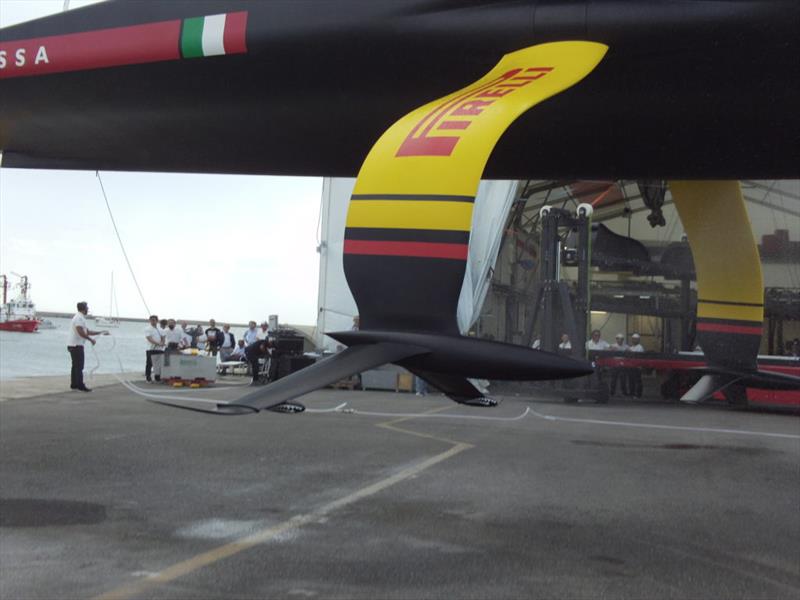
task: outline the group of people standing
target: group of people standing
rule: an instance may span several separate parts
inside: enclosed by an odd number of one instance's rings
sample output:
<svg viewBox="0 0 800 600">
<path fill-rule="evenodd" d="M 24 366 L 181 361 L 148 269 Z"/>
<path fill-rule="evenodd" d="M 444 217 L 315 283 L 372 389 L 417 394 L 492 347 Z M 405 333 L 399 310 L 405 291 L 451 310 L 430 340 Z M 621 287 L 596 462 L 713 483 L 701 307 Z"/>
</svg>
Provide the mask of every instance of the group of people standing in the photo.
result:
<svg viewBox="0 0 800 600">
<path fill-rule="evenodd" d="M 609 391 L 612 396 L 616 394 L 618 382 L 623 395 L 637 398 L 641 398 L 643 389 L 641 369 L 637 367 L 615 367 L 610 370 L 611 379 Z M 629 344 L 625 343 L 625 334 L 619 333 L 615 336 L 615 341 L 612 345 L 602 339 L 600 330 L 593 330 L 590 339 L 586 343 L 586 351 L 595 351 L 630 352 L 641 353 L 645 351 L 641 343 L 641 337 L 639 333 L 632 333 Z"/>
<path fill-rule="evenodd" d="M 269 335 L 269 325 L 264 321 L 258 329 L 255 321 L 251 321 L 242 339 L 237 341 L 228 324 L 224 324 L 222 329 L 218 328 L 215 319 L 210 319 L 207 326 L 199 324 L 191 328 L 186 321 L 178 322 L 174 319 L 159 319 L 157 315 L 150 315 L 149 323 L 144 332 L 146 343 L 146 357 L 145 374 L 147 381 L 160 381 L 160 373 L 153 374 L 153 355 L 193 348 L 213 356 L 219 355 L 221 362 L 236 361 L 243 361 L 247 359 L 246 351 L 248 346 L 260 340 L 267 340 Z"/>
<path fill-rule="evenodd" d="M 638 353 L 645 352 L 639 333 L 633 333 L 630 338 L 630 344 L 626 344 L 626 336 L 619 332 L 615 337 L 615 341 L 612 345 L 602 339 L 601 330 L 594 329 L 591 333 L 590 339 L 586 341 L 585 346 L 587 352 L 598 351 L 625 352 L 633 352 Z M 634 367 L 615 367 L 610 370 L 611 378 L 609 391 L 611 395 L 615 395 L 619 383 L 623 395 L 641 398 L 643 389 L 641 369 Z M 558 346 L 558 353 L 569 355 L 572 353 L 572 346 L 569 334 L 563 333 Z M 539 349 L 541 341 L 537 338 L 533 345 L 533 349 Z"/>
</svg>

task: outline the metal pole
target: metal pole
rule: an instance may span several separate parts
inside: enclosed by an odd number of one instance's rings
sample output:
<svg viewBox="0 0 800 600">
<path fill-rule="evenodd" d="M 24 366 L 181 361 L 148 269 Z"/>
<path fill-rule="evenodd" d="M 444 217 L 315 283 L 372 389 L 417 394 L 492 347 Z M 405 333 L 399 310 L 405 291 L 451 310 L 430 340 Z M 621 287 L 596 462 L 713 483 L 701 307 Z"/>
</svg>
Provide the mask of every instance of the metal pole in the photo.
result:
<svg viewBox="0 0 800 600">
<path fill-rule="evenodd" d="M 680 325 L 681 329 L 680 336 L 680 350 L 685 351 L 693 350 L 690 347 L 689 332 L 690 326 L 691 310 L 690 287 L 690 280 L 685 277 L 681 279 L 681 291 L 680 300 L 681 314 Z"/>
<path fill-rule="evenodd" d="M 542 291 L 541 295 L 542 305 L 541 349 L 552 352 L 557 350 L 557 341 L 554 324 L 554 315 L 553 306 L 557 256 L 555 256 L 557 243 L 557 225 L 558 219 L 557 215 L 551 212 L 551 206 L 541 208 L 540 213 L 542 224 L 541 254 L 542 258 L 541 281 Z"/>
<path fill-rule="evenodd" d="M 591 241 L 591 219 L 594 208 L 589 204 L 580 204 L 577 213 L 578 243 L 578 276 L 575 312 L 576 312 L 576 329 L 581 339 L 573 341 L 573 350 L 577 342 L 579 349 L 579 356 L 586 357 L 584 340 L 588 338 L 588 331 L 591 301 L 590 296 Z"/>
<path fill-rule="evenodd" d="M 775 355 L 775 350 L 774 346 L 775 338 L 775 321 L 771 315 L 768 318 L 768 355 Z"/>
</svg>

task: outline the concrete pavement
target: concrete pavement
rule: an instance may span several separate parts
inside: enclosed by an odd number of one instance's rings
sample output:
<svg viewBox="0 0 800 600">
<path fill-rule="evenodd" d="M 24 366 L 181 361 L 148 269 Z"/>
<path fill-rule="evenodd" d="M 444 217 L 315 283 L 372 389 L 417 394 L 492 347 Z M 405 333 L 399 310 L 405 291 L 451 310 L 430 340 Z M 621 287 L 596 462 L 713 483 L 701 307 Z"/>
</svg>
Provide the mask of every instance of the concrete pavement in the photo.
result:
<svg viewBox="0 0 800 600">
<path fill-rule="evenodd" d="M 495 410 L 460 407 L 439 396 L 323 390 L 305 397 L 308 408 L 326 409 L 347 401 L 352 408 L 381 413 L 429 413 L 438 417 L 408 418 L 332 413 L 215 417 L 150 404 L 118 385 L 83 394 L 68 392 L 0 403 L 0 598 L 219 598 L 310 597 L 333 598 L 657 598 L 795 598 L 800 592 L 800 425 L 798 417 L 666 404 L 563 405 L 545 396 L 507 399 Z M 440 418 L 452 415 L 517 417 L 529 407 L 537 412 L 513 421 Z M 243 390 L 234 388 L 185 394 L 233 400 Z"/>
</svg>

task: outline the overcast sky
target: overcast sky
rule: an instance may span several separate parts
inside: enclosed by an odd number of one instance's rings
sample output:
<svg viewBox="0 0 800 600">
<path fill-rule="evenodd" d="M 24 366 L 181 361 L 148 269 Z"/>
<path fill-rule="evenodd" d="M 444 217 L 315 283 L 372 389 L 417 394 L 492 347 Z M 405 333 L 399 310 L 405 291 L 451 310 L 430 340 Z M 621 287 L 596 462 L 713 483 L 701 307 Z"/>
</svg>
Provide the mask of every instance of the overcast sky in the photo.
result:
<svg viewBox="0 0 800 600">
<path fill-rule="evenodd" d="M 266 319 L 269 314 L 279 314 L 282 323 L 316 324 L 318 273 L 317 235 L 322 179 L 313 178 L 100 172 L 108 198 L 128 254 L 150 310 L 164 317 L 241 322 Z M 33 297 L 39 310 L 73 312 L 76 301 L 87 299 L 94 314 L 108 314 L 111 272 L 114 276 L 120 315 L 143 317 L 147 315 L 121 253 L 95 172 L 26 170 L 1 168 L 0 173 L 0 272 L 10 275 L 11 271 L 30 276 Z M 64 0 L 0 0 L 0 28 L 61 11 Z M 71 0 L 70 9 L 94 2 Z"/>
</svg>

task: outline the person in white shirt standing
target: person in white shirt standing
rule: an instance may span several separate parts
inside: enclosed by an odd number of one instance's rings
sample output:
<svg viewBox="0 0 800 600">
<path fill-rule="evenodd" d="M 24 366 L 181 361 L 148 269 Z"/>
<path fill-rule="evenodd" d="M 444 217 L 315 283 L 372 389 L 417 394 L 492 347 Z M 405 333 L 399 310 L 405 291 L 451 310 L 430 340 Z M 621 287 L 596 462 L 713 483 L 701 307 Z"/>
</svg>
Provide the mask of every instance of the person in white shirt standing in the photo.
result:
<svg viewBox="0 0 800 600">
<path fill-rule="evenodd" d="M 158 326 L 158 331 L 162 342 L 165 343 L 166 335 L 166 331 L 168 324 L 168 319 L 160 319 Z"/>
<path fill-rule="evenodd" d="M 222 334 L 221 332 L 220 354 L 222 363 L 230 359 L 229 358 L 236 346 L 235 336 L 230 331 L 230 324 L 224 324 Z"/>
<path fill-rule="evenodd" d="M 93 331 L 89 329 L 85 318 L 88 313 L 88 304 L 85 302 L 77 302 L 77 312 L 72 319 L 68 341 L 68 351 L 71 357 L 71 389 L 87 392 L 92 390 L 85 386 L 83 379 L 83 371 L 85 359 L 84 352 L 84 345 L 87 339 L 93 346 L 97 342 L 90 336 L 97 335 L 107 335 L 108 331 Z"/>
<path fill-rule="evenodd" d="M 591 334 L 591 338 L 586 342 L 586 350 L 591 351 L 606 350 L 610 350 L 610 345 L 606 341 L 601 339 L 601 334 L 600 330 L 593 330 Z"/>
<path fill-rule="evenodd" d="M 610 349 L 616 352 L 623 352 L 628 350 L 628 346 L 625 342 L 625 335 L 619 332 L 616 336 L 614 344 L 611 344 Z"/>
<path fill-rule="evenodd" d="M 263 321 L 261 325 L 259 330 L 257 334 L 257 339 L 260 341 L 267 341 L 269 338 L 269 325 L 267 321 Z"/>
<path fill-rule="evenodd" d="M 219 356 L 222 363 L 233 360 L 231 357 L 236 345 L 235 335 L 230 332 L 230 324 L 224 324 L 222 332 L 220 334 Z M 227 367 L 223 366 L 221 372 L 222 376 L 227 374 Z"/>
<path fill-rule="evenodd" d="M 167 350 L 172 351 L 180 350 L 183 346 L 183 341 L 184 333 L 182 328 L 177 325 L 175 319 L 169 319 L 168 321 L 167 328 L 164 333 L 166 346 Z"/>
<path fill-rule="evenodd" d="M 247 346 L 258 341 L 258 334 L 259 332 L 255 321 L 249 321 L 248 328 L 243 335 L 245 346 Z"/>
<path fill-rule="evenodd" d="M 643 384 L 642 380 L 641 369 L 637 367 L 628 368 L 629 376 L 629 388 L 632 395 L 637 398 L 641 398 L 643 391 Z M 645 351 L 644 348 L 640 342 L 641 338 L 639 333 L 634 333 L 631 337 L 631 345 L 628 349 L 629 352 L 641 353 Z"/>
<path fill-rule="evenodd" d="M 149 383 L 152 379 L 151 377 L 153 366 L 152 355 L 163 354 L 165 345 L 158 327 L 158 317 L 152 314 L 149 319 L 149 324 L 145 329 L 144 333 L 147 344 L 146 347 L 146 364 L 145 371 L 146 379 Z M 155 375 L 155 380 L 160 382 L 160 368 Z"/>
<path fill-rule="evenodd" d="M 645 350 L 641 343 L 641 337 L 639 333 L 634 333 L 631 337 L 632 345 L 627 349 L 631 352 L 645 352 Z"/>
</svg>

